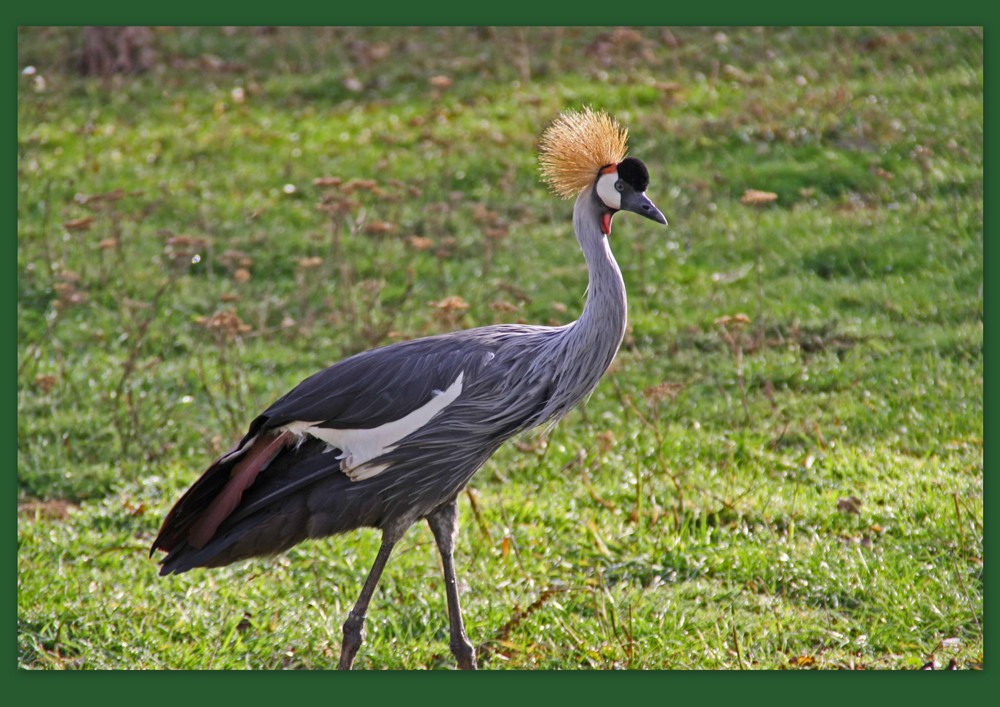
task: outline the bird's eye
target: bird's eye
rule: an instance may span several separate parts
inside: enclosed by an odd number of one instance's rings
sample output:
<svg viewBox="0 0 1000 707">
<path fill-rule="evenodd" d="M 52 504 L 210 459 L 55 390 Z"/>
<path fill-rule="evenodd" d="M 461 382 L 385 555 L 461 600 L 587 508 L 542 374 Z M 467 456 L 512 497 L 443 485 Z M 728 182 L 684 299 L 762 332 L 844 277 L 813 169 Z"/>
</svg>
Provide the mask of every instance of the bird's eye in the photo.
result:
<svg viewBox="0 0 1000 707">
<path fill-rule="evenodd" d="M 615 183 L 615 189 L 619 192 L 623 192 L 625 187 L 623 181 L 619 179 Z"/>
</svg>

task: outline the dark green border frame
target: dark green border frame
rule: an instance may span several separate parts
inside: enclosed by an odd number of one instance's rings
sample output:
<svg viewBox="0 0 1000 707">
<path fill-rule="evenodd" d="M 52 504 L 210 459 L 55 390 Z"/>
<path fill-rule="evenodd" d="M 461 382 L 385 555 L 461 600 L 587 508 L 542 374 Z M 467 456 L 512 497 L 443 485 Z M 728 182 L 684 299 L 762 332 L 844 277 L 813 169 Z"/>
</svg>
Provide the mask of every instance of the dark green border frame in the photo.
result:
<svg viewBox="0 0 1000 707">
<path fill-rule="evenodd" d="M 144 705 L 171 704 L 186 700 L 219 702 L 308 701 L 318 704 L 363 700 L 367 704 L 462 702 L 473 705 L 507 703 L 516 700 L 599 704 L 614 700 L 655 704 L 698 703 L 713 705 L 726 702 L 821 703 L 943 704 L 998 695 L 997 670 L 985 659 L 983 672 L 918 674 L 903 672 L 856 675 L 828 672 L 793 672 L 704 674 L 699 672 L 507 673 L 315 673 L 292 675 L 264 673 L 168 673 L 34 674 L 16 668 L 17 519 L 16 514 L 16 402 L 10 419 L 3 419 L 2 434 L 14 466 L 5 485 L 4 517 L 11 532 L 0 549 L 11 574 L 0 593 L 6 616 L 0 675 L 9 686 L 6 699 L 16 704 L 52 704 L 99 700 L 103 705 L 136 701 Z M 16 400 L 16 174 L 17 26 L 56 24 L 386 24 L 496 24 L 519 25 L 597 24 L 803 24 L 976 25 L 984 27 L 985 97 L 986 126 L 995 112 L 998 62 L 993 34 L 1000 26 L 983 2 L 967 0 L 930 4 L 889 4 L 847 0 L 834 4 L 715 2 L 705 6 L 664 3 L 543 5 L 539 3 L 505 2 L 501 8 L 466 4 L 439 7 L 389 0 L 373 5 L 282 5 L 277 13 L 273 3 L 243 3 L 236 11 L 210 3 L 174 2 L 165 13 L 159 5 L 69 3 L 59 0 L 30 8 L 4 9 L 3 35 L 11 39 L 0 80 L 9 108 L 2 114 L 4 171 L 2 198 L 11 236 L 1 243 L 11 256 L 6 262 L 10 298 L 0 317 L 12 340 L 0 352 L 7 375 L 2 383 L 5 400 Z M 994 468 L 997 386 L 992 371 L 984 379 L 984 469 Z M 984 357 L 988 362 L 1000 349 L 992 322 L 997 289 L 984 282 Z M 997 249 L 989 242 L 996 221 L 988 207 L 985 214 L 984 256 L 986 269 L 997 271 Z M 992 560 L 985 567 L 986 615 L 996 606 Z M 986 204 L 997 204 L 997 182 L 987 166 L 984 183 Z M 985 138 L 986 165 L 996 164 L 996 141 Z M 987 516 L 985 546 L 994 548 L 995 526 Z M 996 483 L 985 482 L 986 506 L 994 507 Z M 987 644 L 993 632 L 991 620 L 984 626 Z"/>
</svg>

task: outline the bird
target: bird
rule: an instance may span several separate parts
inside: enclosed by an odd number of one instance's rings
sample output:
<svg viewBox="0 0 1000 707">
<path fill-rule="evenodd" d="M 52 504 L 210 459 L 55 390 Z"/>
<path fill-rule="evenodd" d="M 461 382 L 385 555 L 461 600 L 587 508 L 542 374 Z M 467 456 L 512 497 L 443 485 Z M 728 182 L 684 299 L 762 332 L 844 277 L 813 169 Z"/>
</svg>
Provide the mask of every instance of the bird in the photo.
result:
<svg viewBox="0 0 1000 707">
<path fill-rule="evenodd" d="M 666 226 L 667 220 L 646 195 L 650 172 L 641 160 L 627 155 L 628 130 L 605 111 L 586 107 L 560 113 L 544 132 L 539 143 L 540 176 L 557 196 L 574 201 L 572 224 L 588 270 L 588 291 L 578 320 L 563 326 L 497 324 L 393 343 L 352 355 L 305 379 L 251 421 L 243 438 L 205 470 L 168 512 L 149 553 L 166 552 L 160 560 L 160 575 L 228 565 L 241 559 L 278 554 L 299 543 L 366 527 L 381 530 L 381 545 L 356 601 L 343 624 L 338 669 L 351 669 L 363 640 L 368 607 L 395 545 L 412 525 L 424 519 L 428 524 L 441 557 L 448 615 L 450 648 L 459 669 L 477 669 L 476 651 L 464 627 L 454 560 L 459 527 L 457 498 L 477 471 L 508 438 L 530 429 L 556 422 L 590 394 L 617 354 L 626 330 L 626 286 L 609 244 L 613 216 L 627 210 Z"/>
</svg>

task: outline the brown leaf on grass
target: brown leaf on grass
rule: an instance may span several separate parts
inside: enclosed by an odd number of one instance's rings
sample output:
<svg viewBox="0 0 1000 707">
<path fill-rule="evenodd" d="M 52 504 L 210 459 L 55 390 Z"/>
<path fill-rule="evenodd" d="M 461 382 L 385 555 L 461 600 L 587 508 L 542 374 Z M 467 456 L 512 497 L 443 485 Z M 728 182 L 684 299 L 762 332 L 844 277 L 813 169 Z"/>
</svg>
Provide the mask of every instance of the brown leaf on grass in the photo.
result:
<svg viewBox="0 0 1000 707">
<path fill-rule="evenodd" d="M 658 91 L 669 95 L 680 92 L 682 89 L 682 84 L 681 83 L 670 81 L 665 82 L 657 82 L 652 86 Z"/>
<path fill-rule="evenodd" d="M 771 203 L 777 200 L 778 197 L 776 193 L 763 191 L 754 189 L 747 189 L 741 199 L 741 203 L 745 205 L 761 205 Z"/>
<path fill-rule="evenodd" d="M 203 248 L 208 243 L 205 238 L 183 235 L 169 237 L 166 242 L 166 245 L 178 249 L 183 248 L 187 249 L 194 248 Z"/>
<path fill-rule="evenodd" d="M 860 514 L 860 508 L 862 504 L 862 500 L 854 496 L 852 496 L 845 498 L 838 499 L 837 506 L 838 510 L 842 512 L 856 514 Z"/>
<path fill-rule="evenodd" d="M 456 295 L 446 297 L 439 301 L 431 302 L 431 306 L 445 314 L 450 314 L 456 312 L 463 312 L 469 309 L 469 305 L 464 299 Z"/>
<path fill-rule="evenodd" d="M 599 451 L 602 453 L 607 453 L 616 446 L 617 442 L 613 432 L 608 430 L 597 433 L 595 437 Z"/>
<path fill-rule="evenodd" d="M 463 313 L 469 309 L 469 304 L 459 296 L 449 296 L 438 301 L 429 303 L 434 308 L 433 316 L 440 324 L 449 328 L 457 328 L 460 323 L 460 319 Z"/>
<path fill-rule="evenodd" d="M 722 69 L 722 73 L 728 78 L 738 83 L 750 85 L 759 82 L 760 79 L 738 67 L 731 64 L 725 64 Z"/>
<path fill-rule="evenodd" d="M 373 62 L 381 61 L 389 56 L 391 52 L 391 48 L 389 44 L 382 42 L 373 42 L 375 43 L 368 44 L 365 49 L 365 54 L 370 61 Z"/>
<path fill-rule="evenodd" d="M 317 205 L 317 209 L 323 212 L 334 215 L 339 215 L 348 214 L 358 209 L 361 206 L 359 202 L 338 192 L 336 193 L 328 193 L 323 196 Z"/>
<path fill-rule="evenodd" d="M 428 250 L 434 246 L 434 241 L 430 238 L 415 235 L 407 237 L 406 242 L 408 246 L 419 252 Z"/>
<path fill-rule="evenodd" d="M 122 504 L 123 508 L 128 515 L 135 517 L 140 517 L 146 512 L 147 508 L 146 504 L 141 501 L 137 503 L 128 498 L 124 499 Z"/>
<path fill-rule="evenodd" d="M 635 29 L 628 27 L 617 27 L 612 33 L 610 38 L 611 42 L 617 45 L 631 45 L 641 43 L 643 39 L 641 32 Z"/>
<path fill-rule="evenodd" d="M 714 320 L 714 324 L 727 328 L 739 328 L 753 322 L 746 314 L 738 313 L 734 315 L 724 315 Z"/>
<path fill-rule="evenodd" d="M 108 192 L 91 195 L 78 194 L 73 198 L 77 203 L 85 205 L 101 202 L 118 201 L 122 199 L 126 196 L 141 196 L 145 193 L 141 190 L 137 190 L 126 192 L 122 189 L 118 189 Z"/>
<path fill-rule="evenodd" d="M 237 249 L 228 249 L 219 256 L 219 262 L 228 269 L 235 270 L 241 268 L 250 268 L 253 264 L 253 258 L 245 252 Z"/>
<path fill-rule="evenodd" d="M 500 313 L 512 313 L 518 310 L 517 306 L 504 300 L 498 299 L 492 302 L 489 306 L 491 310 Z"/>
<path fill-rule="evenodd" d="M 192 258 L 201 251 L 207 247 L 208 243 L 206 238 L 184 235 L 167 237 L 164 249 L 164 256 L 174 261 L 175 264 L 181 264 L 190 263 Z"/>
<path fill-rule="evenodd" d="M 18 515 L 36 515 L 40 518 L 51 519 L 63 519 L 69 516 L 69 514 L 79 506 L 68 501 L 59 499 L 45 501 L 41 500 L 31 500 L 18 503 L 17 508 Z"/>
<path fill-rule="evenodd" d="M 59 271 L 58 278 L 64 283 L 76 283 L 80 282 L 82 278 L 80 274 L 70 270 L 63 269 Z"/>
<path fill-rule="evenodd" d="M 53 289 L 58 296 L 53 306 L 58 310 L 62 310 L 72 306 L 81 305 L 87 301 L 87 294 L 77 290 L 73 280 L 70 282 L 61 282 L 53 285 Z"/>
<path fill-rule="evenodd" d="M 789 665 L 793 667 L 811 667 L 815 665 L 816 661 L 813 656 L 803 655 L 801 656 L 795 656 L 789 659 Z"/>
<path fill-rule="evenodd" d="M 377 235 L 390 234 L 396 232 L 399 228 L 394 224 L 387 221 L 374 221 L 367 224 L 365 228 L 366 233 L 373 235 Z"/>
<path fill-rule="evenodd" d="M 89 230 L 92 225 L 96 220 L 96 216 L 87 216 L 80 218 L 64 222 L 63 227 L 70 231 L 79 232 Z"/>
<path fill-rule="evenodd" d="M 377 182 L 372 179 L 352 179 L 343 185 L 343 190 L 348 193 L 352 193 L 356 191 L 369 191 L 374 192 L 378 187 Z"/>
<path fill-rule="evenodd" d="M 302 270 L 308 270 L 317 268 L 321 266 L 323 262 L 322 258 L 318 256 L 312 257 L 297 258 L 297 269 Z"/>
<path fill-rule="evenodd" d="M 647 388 L 643 392 L 643 396 L 651 402 L 657 403 L 666 399 L 673 401 L 678 393 L 684 388 L 684 384 L 669 381 L 665 381 Z"/>
<path fill-rule="evenodd" d="M 454 80 L 449 77 L 444 75 L 437 75 L 429 78 L 429 84 L 434 88 L 440 90 L 446 89 L 452 86 Z"/>
<path fill-rule="evenodd" d="M 483 203 L 478 203 L 472 206 L 472 217 L 476 222 L 481 224 L 494 223 L 498 218 L 498 214 L 490 209 Z"/>
<path fill-rule="evenodd" d="M 252 330 L 251 327 L 243 322 L 239 317 L 234 309 L 226 309 L 206 317 L 197 318 L 197 323 L 204 328 L 222 338 L 235 338 Z"/>
<path fill-rule="evenodd" d="M 39 374 L 34 378 L 34 386 L 45 393 L 50 392 L 55 386 L 58 380 L 55 375 Z"/>
</svg>

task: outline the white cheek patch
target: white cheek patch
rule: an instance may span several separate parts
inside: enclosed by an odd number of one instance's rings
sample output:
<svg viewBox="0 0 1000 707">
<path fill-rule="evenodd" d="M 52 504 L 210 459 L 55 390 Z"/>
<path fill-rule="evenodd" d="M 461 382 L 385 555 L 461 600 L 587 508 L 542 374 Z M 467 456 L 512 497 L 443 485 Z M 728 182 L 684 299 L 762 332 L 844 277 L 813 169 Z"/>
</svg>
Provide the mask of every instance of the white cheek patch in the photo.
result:
<svg viewBox="0 0 1000 707">
<path fill-rule="evenodd" d="M 605 205 L 612 209 L 619 210 L 621 207 L 621 193 L 614 187 L 619 178 L 617 171 L 600 176 L 596 185 L 596 191 L 599 197 Z"/>
<path fill-rule="evenodd" d="M 388 464 L 374 465 L 367 463 L 394 449 L 401 440 L 428 424 L 432 418 L 457 399 L 462 392 L 464 373 L 460 372 L 453 383 L 445 391 L 436 391 L 429 401 L 406 416 L 373 428 L 355 429 L 341 429 L 320 427 L 318 422 L 295 421 L 282 428 L 298 435 L 306 434 L 340 450 L 341 470 L 354 482 L 375 476 L 388 468 Z"/>
</svg>

